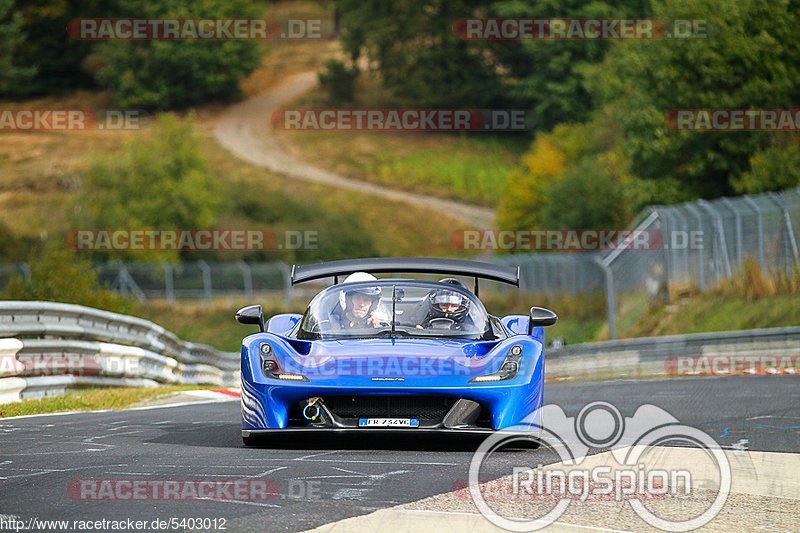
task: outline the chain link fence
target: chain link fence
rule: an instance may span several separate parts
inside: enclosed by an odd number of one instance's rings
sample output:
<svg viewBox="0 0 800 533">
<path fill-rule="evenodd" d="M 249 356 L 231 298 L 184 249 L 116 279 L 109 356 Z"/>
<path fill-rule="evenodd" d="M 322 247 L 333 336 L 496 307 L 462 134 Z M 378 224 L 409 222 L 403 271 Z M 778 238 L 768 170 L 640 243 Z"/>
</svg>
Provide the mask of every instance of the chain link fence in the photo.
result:
<svg viewBox="0 0 800 533">
<path fill-rule="evenodd" d="M 773 274 L 781 270 L 791 278 L 798 261 L 798 238 L 800 234 L 800 192 L 800 188 L 791 191 L 651 207 L 639 215 L 631 228 L 650 237 L 647 247 L 637 246 L 634 239 L 605 252 L 547 252 L 488 257 L 481 260 L 510 265 L 519 265 L 521 269 L 521 290 L 552 295 L 573 295 L 602 291 L 606 293 L 610 339 L 626 330 L 629 324 L 617 324 L 617 315 L 623 315 L 632 325 L 646 312 L 651 302 L 669 300 L 671 294 L 694 290 L 705 291 L 741 272 L 748 257 L 758 263 L 764 271 Z M 294 296 L 306 295 L 319 287 L 292 288 L 290 284 L 290 266 L 284 263 L 210 263 L 200 262 L 178 264 L 104 264 L 96 267 L 101 283 L 118 292 L 135 296 L 142 301 L 151 298 L 163 298 L 170 302 L 187 298 L 211 299 L 216 296 L 268 294 L 282 295 L 289 306 Z M 30 280 L 30 268 L 24 264 L 0 266 L 0 287 L 4 287 L 12 275 Z"/>
</svg>

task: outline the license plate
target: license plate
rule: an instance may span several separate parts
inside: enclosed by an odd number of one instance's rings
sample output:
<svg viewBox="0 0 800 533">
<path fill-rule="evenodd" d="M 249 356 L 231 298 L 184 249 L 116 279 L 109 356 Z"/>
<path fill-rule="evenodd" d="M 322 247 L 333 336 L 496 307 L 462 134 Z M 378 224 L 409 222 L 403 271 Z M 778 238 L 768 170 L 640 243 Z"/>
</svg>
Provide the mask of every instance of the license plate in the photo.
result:
<svg viewBox="0 0 800 533">
<path fill-rule="evenodd" d="M 359 421 L 359 427 L 419 427 L 419 419 L 382 418 L 361 418 Z"/>
</svg>

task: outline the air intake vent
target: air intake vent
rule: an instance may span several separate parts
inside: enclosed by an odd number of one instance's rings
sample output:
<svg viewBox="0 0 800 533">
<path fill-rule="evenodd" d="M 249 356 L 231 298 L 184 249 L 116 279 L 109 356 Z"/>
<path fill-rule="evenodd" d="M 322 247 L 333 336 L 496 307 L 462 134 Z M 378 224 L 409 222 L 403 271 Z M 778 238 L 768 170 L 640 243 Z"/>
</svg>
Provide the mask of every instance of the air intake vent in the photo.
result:
<svg viewBox="0 0 800 533">
<path fill-rule="evenodd" d="M 414 418 L 430 420 L 439 420 L 443 418 L 454 404 L 455 399 L 432 396 L 335 396 L 322 398 L 328 409 L 335 415 L 342 418 Z"/>
</svg>

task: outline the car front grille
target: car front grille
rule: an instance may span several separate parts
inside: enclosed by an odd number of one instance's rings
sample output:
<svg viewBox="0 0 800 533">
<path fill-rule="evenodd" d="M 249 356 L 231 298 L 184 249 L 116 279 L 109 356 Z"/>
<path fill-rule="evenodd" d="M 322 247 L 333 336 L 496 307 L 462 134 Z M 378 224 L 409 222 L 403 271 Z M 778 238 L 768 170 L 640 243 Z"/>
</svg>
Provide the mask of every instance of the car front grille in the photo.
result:
<svg viewBox="0 0 800 533">
<path fill-rule="evenodd" d="M 455 402 L 455 399 L 433 396 L 335 396 L 322 398 L 324 403 L 331 413 L 341 418 L 414 418 L 430 420 L 441 420 L 452 407 Z"/>
</svg>

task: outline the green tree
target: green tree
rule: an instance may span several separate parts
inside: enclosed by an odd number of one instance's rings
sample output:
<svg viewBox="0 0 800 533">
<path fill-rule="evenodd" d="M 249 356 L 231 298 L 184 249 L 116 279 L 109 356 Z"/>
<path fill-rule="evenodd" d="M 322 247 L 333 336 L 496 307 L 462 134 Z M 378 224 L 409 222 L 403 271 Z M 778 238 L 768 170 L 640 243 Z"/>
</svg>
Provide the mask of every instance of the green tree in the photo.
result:
<svg viewBox="0 0 800 533">
<path fill-rule="evenodd" d="M 65 29 L 70 20 L 83 17 L 109 17 L 117 15 L 115 1 L 110 2 L 101 0 L 16 0 L 16 7 L 13 12 L 22 16 L 22 31 L 25 35 L 24 39 L 15 46 L 12 65 L 19 69 L 35 69 L 34 75 L 19 78 L 2 92 L 13 97 L 24 97 L 29 95 L 57 93 L 93 85 L 93 79 L 83 68 L 84 61 L 94 45 L 93 41 L 84 41 L 73 39 Z M 1 54 L 4 47 L 0 47 Z"/>
<path fill-rule="evenodd" d="M 326 62 L 324 71 L 319 73 L 318 76 L 322 88 L 328 92 L 329 101 L 332 105 L 336 105 L 352 101 L 354 96 L 355 85 L 359 72 L 358 68 L 354 65 L 349 67 L 339 60 L 331 59 Z"/>
<path fill-rule="evenodd" d="M 670 110 L 714 108 L 755 109 L 797 108 L 800 91 L 800 37 L 795 29 L 800 21 L 800 4 L 795 0 L 668 0 L 654 5 L 654 16 L 663 20 L 682 19 L 702 19 L 708 21 L 709 35 L 707 39 L 625 42 L 616 43 L 602 64 L 594 68 L 592 85 L 601 101 L 612 105 L 623 133 L 620 141 L 631 159 L 631 171 L 638 177 L 654 180 L 670 180 L 681 184 L 692 196 L 713 197 L 732 193 L 734 179 L 748 171 L 753 154 L 768 147 L 776 133 L 672 131 L 666 125 L 665 116 Z"/>
<path fill-rule="evenodd" d="M 545 189 L 545 194 L 548 200 L 542 211 L 543 227 L 547 229 L 576 229 L 621 228 L 628 224 L 630 216 L 625 196 L 624 185 L 610 174 L 607 169 L 598 165 L 597 158 L 589 156 L 569 167 L 563 178 L 549 184 Z"/>
<path fill-rule="evenodd" d="M 750 169 L 733 180 L 733 186 L 736 192 L 746 194 L 756 194 L 771 191 L 782 190 L 800 186 L 800 146 L 796 144 L 789 144 L 784 146 L 778 145 L 771 146 L 754 154 L 750 159 Z"/>
<path fill-rule="evenodd" d="M 495 48 L 498 65 L 508 72 L 509 84 L 509 96 L 515 101 L 530 107 L 535 114 L 537 131 L 548 131 L 559 123 L 587 121 L 596 103 L 587 85 L 586 68 L 601 62 L 612 43 L 608 40 L 532 40 L 507 41 Z M 650 12 L 649 0 L 626 0 L 613 3 L 595 0 L 505 0 L 491 4 L 492 16 L 532 18 L 619 18 L 642 17 Z"/>
<path fill-rule="evenodd" d="M 467 41 L 460 38 L 453 31 L 453 23 L 461 18 L 486 16 L 489 2 L 462 0 L 429 0 L 423 3 L 413 0 L 386 2 L 382 0 L 336 0 L 335 4 L 344 30 L 341 38 L 344 47 L 354 61 L 364 53 L 380 74 L 383 85 L 398 97 L 419 105 L 443 106 L 454 105 L 467 105 L 478 107 L 498 101 L 504 93 L 500 75 L 490 50 L 499 45 L 495 42 Z"/>
<path fill-rule="evenodd" d="M 239 94 L 238 80 L 252 73 L 260 64 L 260 44 L 254 40 L 195 40 L 159 41 L 116 40 L 102 43 L 96 48 L 96 60 L 99 65 L 95 74 L 98 81 L 111 89 L 118 104 L 123 106 L 158 110 L 173 109 L 217 99 L 230 100 Z M 127 13 L 135 13 L 137 17 L 181 19 L 204 18 L 257 18 L 260 13 L 258 7 L 246 0 L 199 0 L 189 3 L 178 0 L 161 0 L 157 2 L 142 0 L 119 0 L 120 9 Z"/>
<path fill-rule="evenodd" d="M 37 69 L 33 66 L 22 66 L 14 63 L 14 55 L 20 44 L 25 40 L 26 36 L 22 29 L 23 23 L 23 15 L 18 11 L 12 11 L 14 0 L 0 0 L 0 94 L 9 94 L 13 92 L 13 88 L 19 84 L 26 84 L 35 74 Z"/>
<path fill-rule="evenodd" d="M 218 180 L 211 169 L 201 146 L 199 137 L 194 133 L 192 116 L 183 122 L 171 114 L 159 115 L 156 125 L 134 138 L 122 154 L 98 158 L 83 177 L 76 210 L 75 221 L 78 227 L 96 229 L 208 229 L 214 226 L 222 204 L 222 191 Z M 156 255 L 138 252 L 134 257 L 129 252 L 124 259 L 175 259 L 176 253 L 163 252 Z M 97 258 L 110 258 L 116 255 L 103 253 Z"/>
<path fill-rule="evenodd" d="M 521 168 L 510 175 L 498 216 L 501 227 L 509 229 L 530 228 L 562 229 L 616 226 L 626 223 L 630 215 L 627 206 L 627 185 L 633 180 L 628 171 L 628 162 L 613 143 L 613 122 L 603 115 L 598 114 L 593 121 L 583 124 L 560 124 L 549 133 L 539 133 L 529 152 L 523 155 Z"/>
<path fill-rule="evenodd" d="M 75 253 L 65 247 L 62 241 L 53 241 L 46 245 L 39 257 L 30 263 L 30 281 L 28 282 L 19 277 L 13 277 L 2 295 L 3 299 L 20 300 L 36 300 L 78 304 L 118 313 L 129 313 L 136 309 L 134 301 L 128 298 L 109 291 L 99 285 L 96 272 L 92 269 L 88 260 L 76 257 Z"/>
<path fill-rule="evenodd" d="M 4 263 L 20 262 L 25 261 L 30 257 L 32 249 L 37 248 L 37 243 L 35 239 L 30 237 L 22 237 L 15 234 L 7 224 L 0 220 L 0 257 Z"/>
<path fill-rule="evenodd" d="M 566 161 L 566 157 L 550 140 L 542 136 L 535 141 L 530 151 L 522 157 L 522 166 L 508 175 L 506 190 L 498 210 L 498 221 L 501 227 L 505 229 L 539 228 L 543 223 L 543 212 L 549 200 L 545 192 L 548 184 L 560 178 L 563 172 Z"/>
</svg>

